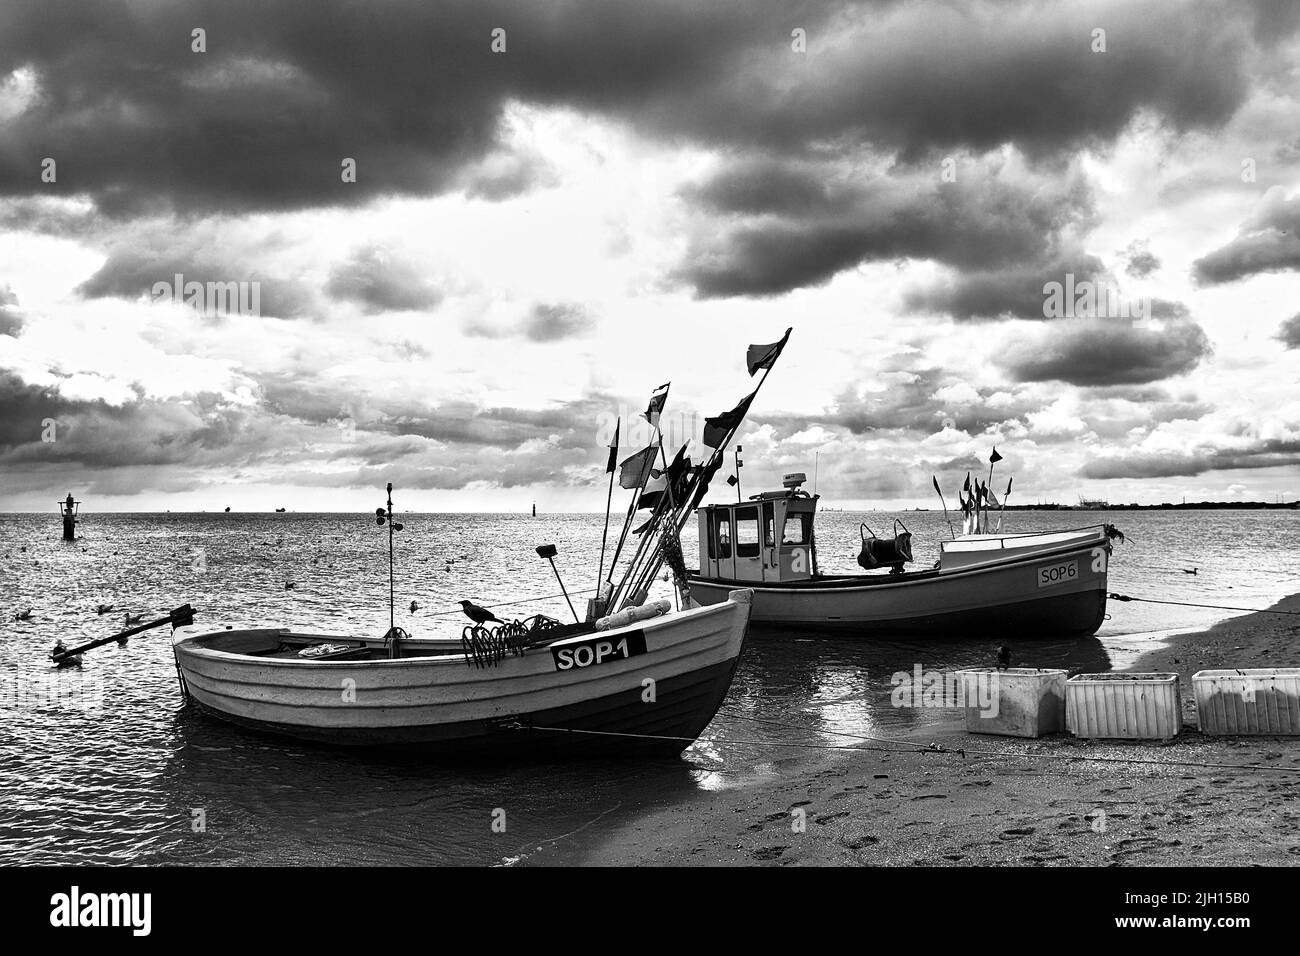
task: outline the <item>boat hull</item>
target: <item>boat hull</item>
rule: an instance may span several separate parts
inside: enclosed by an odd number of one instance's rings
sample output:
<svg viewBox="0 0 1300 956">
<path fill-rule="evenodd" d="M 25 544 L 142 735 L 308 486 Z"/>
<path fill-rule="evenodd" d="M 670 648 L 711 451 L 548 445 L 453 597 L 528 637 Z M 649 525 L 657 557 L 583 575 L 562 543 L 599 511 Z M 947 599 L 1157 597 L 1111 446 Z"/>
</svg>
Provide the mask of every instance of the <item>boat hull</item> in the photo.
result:
<svg viewBox="0 0 1300 956">
<path fill-rule="evenodd" d="M 281 629 L 216 632 L 182 628 L 173 647 L 188 699 L 207 713 L 246 728 L 323 744 L 469 756 L 517 756 L 678 755 L 707 727 L 725 697 L 739 659 L 749 618 L 748 592 L 714 606 L 657 618 L 626 628 L 577 637 L 505 657 L 493 667 L 475 667 L 458 654 L 388 660 L 275 660 L 217 649 L 222 642 L 269 640 L 290 633 Z M 629 657 L 561 671 L 553 650 L 575 649 L 598 639 L 615 645 L 626 637 L 646 651 Z"/>
<path fill-rule="evenodd" d="M 754 584 L 752 621 L 756 625 L 797 627 L 802 629 L 848 631 L 868 636 L 915 636 L 958 639 L 976 636 L 998 636 L 1014 640 L 1092 636 L 1106 617 L 1108 544 L 1102 537 L 1074 546 L 971 565 L 948 571 L 939 570 L 900 575 L 843 575 L 782 584 Z M 693 576 L 690 581 L 691 597 L 707 606 L 737 584 Z M 1070 569 L 1061 580 L 1042 581 L 1056 569 Z"/>
</svg>

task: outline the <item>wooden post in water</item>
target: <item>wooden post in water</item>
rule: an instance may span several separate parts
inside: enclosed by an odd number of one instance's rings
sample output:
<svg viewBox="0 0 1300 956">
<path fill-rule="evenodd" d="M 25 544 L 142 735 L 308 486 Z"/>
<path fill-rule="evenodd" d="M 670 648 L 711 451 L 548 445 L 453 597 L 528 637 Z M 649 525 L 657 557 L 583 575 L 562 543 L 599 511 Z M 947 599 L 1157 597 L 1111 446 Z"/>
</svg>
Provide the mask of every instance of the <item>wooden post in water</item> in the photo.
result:
<svg viewBox="0 0 1300 956">
<path fill-rule="evenodd" d="M 71 491 L 65 500 L 58 503 L 60 508 L 63 526 L 62 537 L 64 541 L 73 541 L 75 537 L 75 528 L 80 502 L 74 500 Z"/>
</svg>

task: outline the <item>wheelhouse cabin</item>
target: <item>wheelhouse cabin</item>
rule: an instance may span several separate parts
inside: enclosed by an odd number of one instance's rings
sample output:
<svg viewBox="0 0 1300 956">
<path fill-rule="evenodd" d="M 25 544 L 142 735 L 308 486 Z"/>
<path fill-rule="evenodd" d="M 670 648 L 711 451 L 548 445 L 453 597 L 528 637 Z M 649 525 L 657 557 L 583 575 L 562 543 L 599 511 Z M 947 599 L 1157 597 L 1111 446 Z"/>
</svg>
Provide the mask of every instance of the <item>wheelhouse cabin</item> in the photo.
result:
<svg viewBox="0 0 1300 956">
<path fill-rule="evenodd" d="M 785 476 L 782 490 L 762 493 L 742 502 L 708 505 L 698 510 L 700 550 L 700 575 L 706 578 L 759 583 L 810 580 L 816 572 L 814 518 L 818 496 L 800 490 L 806 475 L 798 473 Z"/>
</svg>

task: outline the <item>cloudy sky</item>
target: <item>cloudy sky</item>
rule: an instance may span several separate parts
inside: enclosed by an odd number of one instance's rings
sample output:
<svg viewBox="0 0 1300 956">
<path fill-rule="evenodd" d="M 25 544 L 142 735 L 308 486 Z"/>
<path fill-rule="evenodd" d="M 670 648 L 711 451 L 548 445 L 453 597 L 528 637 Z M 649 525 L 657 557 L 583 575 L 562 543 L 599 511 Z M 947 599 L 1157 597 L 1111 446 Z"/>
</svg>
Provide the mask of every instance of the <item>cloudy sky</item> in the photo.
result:
<svg viewBox="0 0 1300 956">
<path fill-rule="evenodd" d="M 399 506 L 422 510 L 600 510 L 604 456 L 615 416 L 635 416 L 657 384 L 673 381 L 664 425 L 682 441 L 747 392 L 744 347 L 796 330 L 742 430 L 748 488 L 818 462 L 819 492 L 837 506 L 933 506 L 932 472 L 951 490 L 997 446 L 1021 500 L 1105 497 L 1115 501 L 1300 497 L 1300 5 L 1289 0 L 1157 0 L 1083 3 L 958 0 L 369 0 L 7 0 L 0 8 L 0 511 L 44 510 L 72 489 L 90 510 L 370 510 L 384 481 L 396 482 Z M 257 282 L 259 315 L 157 293 L 178 274 L 197 283 Z M 1054 282 L 1099 294 L 1054 311 L 1044 290 Z"/>
</svg>

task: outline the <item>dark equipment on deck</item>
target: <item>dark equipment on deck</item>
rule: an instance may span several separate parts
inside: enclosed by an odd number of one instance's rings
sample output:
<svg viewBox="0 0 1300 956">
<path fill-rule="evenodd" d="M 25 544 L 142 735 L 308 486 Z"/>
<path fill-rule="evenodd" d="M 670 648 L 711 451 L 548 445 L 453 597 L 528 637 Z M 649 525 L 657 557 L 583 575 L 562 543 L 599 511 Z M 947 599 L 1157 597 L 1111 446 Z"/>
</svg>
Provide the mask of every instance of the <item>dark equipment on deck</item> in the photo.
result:
<svg viewBox="0 0 1300 956">
<path fill-rule="evenodd" d="M 51 653 L 50 658 L 57 666 L 72 657 L 79 655 L 86 651 L 114 642 L 123 642 L 128 638 L 141 632 L 169 624 L 174 628 L 192 625 L 195 612 L 191 605 L 186 604 L 173 610 L 165 617 L 133 627 L 111 636 L 99 639 L 74 647 Z"/>
<path fill-rule="evenodd" d="M 911 543 L 912 536 L 900 520 L 894 519 L 894 536 L 890 538 L 880 538 L 863 522 L 860 527 L 862 546 L 857 559 L 858 564 L 865 570 L 872 570 L 882 567 L 891 567 L 891 573 L 901 573 L 904 564 L 912 562 L 913 558 Z"/>
</svg>

